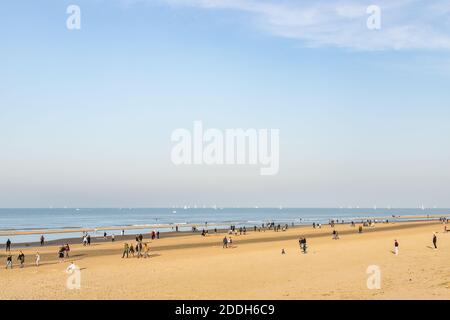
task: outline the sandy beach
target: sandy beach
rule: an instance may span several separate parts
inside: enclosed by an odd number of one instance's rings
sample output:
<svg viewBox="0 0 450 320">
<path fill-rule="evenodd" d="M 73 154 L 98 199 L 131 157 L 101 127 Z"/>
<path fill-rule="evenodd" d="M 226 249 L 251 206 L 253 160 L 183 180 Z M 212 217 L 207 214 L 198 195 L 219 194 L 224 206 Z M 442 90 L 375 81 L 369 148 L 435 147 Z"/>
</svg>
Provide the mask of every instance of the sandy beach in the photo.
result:
<svg viewBox="0 0 450 320">
<path fill-rule="evenodd" d="M 444 224 L 436 221 L 382 223 L 364 228 L 362 234 L 358 234 L 358 226 L 336 225 L 334 229 L 340 232 L 340 240 L 332 240 L 332 228 L 326 224 L 320 229 L 314 229 L 310 226 L 290 228 L 286 231 L 249 232 L 245 235 L 233 236 L 233 247 L 226 249 L 222 248 L 223 233 L 213 234 L 203 237 L 198 233 L 184 233 L 153 240 L 145 233 L 144 239 L 151 247 L 151 257 L 121 259 L 124 241 L 135 244 L 134 240 L 117 238 L 115 242 L 97 242 L 88 247 L 78 244 L 71 245 L 70 259 L 59 263 L 57 255 L 58 247 L 54 245 L 22 249 L 26 257 L 25 267 L 20 270 L 17 258 L 18 250 L 13 247 L 14 269 L 5 271 L 6 254 L 3 248 L 0 257 L 2 265 L 0 272 L 0 299 L 7 299 L 450 299 L 450 271 L 448 264 L 450 253 L 450 233 L 444 233 Z M 81 288 L 69 290 L 66 285 L 68 275 L 65 271 L 72 260 L 81 270 Z M 381 273 L 381 289 L 368 289 L 367 284 L 367 267 L 377 265 Z M 308 242 L 308 254 L 300 253 L 298 238 L 305 235 Z M 37 250 L 41 256 L 41 267 L 34 266 L 34 258 Z M 438 249 L 434 251 L 432 241 L 433 231 L 438 235 Z M 399 242 L 399 255 L 393 255 L 393 245 L 396 238 Z M 280 254 L 283 248 L 287 254 Z"/>
</svg>

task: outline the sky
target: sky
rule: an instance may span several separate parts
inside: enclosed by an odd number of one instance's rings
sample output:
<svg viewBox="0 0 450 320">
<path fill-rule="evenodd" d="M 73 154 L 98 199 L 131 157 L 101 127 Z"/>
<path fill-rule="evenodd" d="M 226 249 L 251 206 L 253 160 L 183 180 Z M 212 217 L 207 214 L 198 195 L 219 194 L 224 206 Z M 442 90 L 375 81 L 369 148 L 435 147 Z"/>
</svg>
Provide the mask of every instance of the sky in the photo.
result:
<svg viewBox="0 0 450 320">
<path fill-rule="evenodd" d="M 450 207 L 450 145 L 450 1 L 344 1 L 328 0 L 304 1 L 282 0 L 54 0 L 30 1 L 5 1 L 0 7 L 0 207 L 158 207 L 194 205 L 314 207 L 419 207 Z M 192 130 L 194 121 L 202 121 L 205 128 L 229 129 L 233 128 L 280 129 L 280 167 L 277 175 L 261 176 L 258 166 L 185 165 L 177 166 L 171 161 L 171 133 L 180 127 Z M 68 5 L 78 5 L 81 11 L 81 30 L 69 30 L 66 25 Z M 377 5 L 381 11 L 381 29 L 368 30 L 368 5 Z"/>
</svg>

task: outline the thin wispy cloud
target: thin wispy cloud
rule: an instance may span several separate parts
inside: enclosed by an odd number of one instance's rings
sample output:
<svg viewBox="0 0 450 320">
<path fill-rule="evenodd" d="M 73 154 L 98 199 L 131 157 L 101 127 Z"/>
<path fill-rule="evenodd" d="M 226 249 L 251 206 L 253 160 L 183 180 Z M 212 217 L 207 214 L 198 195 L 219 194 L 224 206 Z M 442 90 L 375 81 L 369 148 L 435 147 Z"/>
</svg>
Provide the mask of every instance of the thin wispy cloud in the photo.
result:
<svg viewBox="0 0 450 320">
<path fill-rule="evenodd" d="M 358 50 L 450 50 L 450 1 L 437 1 L 433 0 L 423 1 L 412 0 L 384 1 L 341 1 L 319 0 L 314 1 L 246 0 L 125 0 L 129 2 L 144 2 L 170 6 L 174 8 L 192 7 L 201 10 L 223 10 L 247 13 L 249 22 L 258 30 L 273 36 L 296 39 L 306 46 L 313 47 L 337 47 Z M 381 7 L 381 30 L 369 30 L 366 25 L 369 15 L 366 11 L 369 5 L 375 5 Z"/>
</svg>

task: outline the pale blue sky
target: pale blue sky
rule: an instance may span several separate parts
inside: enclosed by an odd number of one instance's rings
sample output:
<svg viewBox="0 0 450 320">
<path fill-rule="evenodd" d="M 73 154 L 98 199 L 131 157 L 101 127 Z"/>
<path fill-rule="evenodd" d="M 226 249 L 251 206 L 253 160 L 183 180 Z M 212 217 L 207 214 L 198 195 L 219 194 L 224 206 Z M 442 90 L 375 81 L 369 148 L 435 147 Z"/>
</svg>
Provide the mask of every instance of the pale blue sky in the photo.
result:
<svg viewBox="0 0 450 320">
<path fill-rule="evenodd" d="M 370 31 L 366 28 L 366 5 L 378 3 L 362 1 L 132 0 L 19 1 L 2 2 L 0 20 L 0 207 L 45 207 L 49 206 L 98 207 L 165 206 L 189 204 L 259 206 L 349 206 L 450 207 L 450 152 L 448 145 L 450 134 L 450 1 L 378 1 L 382 11 L 382 30 Z M 170 162 L 171 132 L 177 128 L 192 128 L 193 120 L 202 120 L 205 126 L 217 128 L 279 128 L 281 137 L 280 172 L 275 177 L 259 176 L 259 167 L 176 167 Z M 66 8 L 71 3 L 81 7 L 81 31 L 66 30 Z"/>
</svg>

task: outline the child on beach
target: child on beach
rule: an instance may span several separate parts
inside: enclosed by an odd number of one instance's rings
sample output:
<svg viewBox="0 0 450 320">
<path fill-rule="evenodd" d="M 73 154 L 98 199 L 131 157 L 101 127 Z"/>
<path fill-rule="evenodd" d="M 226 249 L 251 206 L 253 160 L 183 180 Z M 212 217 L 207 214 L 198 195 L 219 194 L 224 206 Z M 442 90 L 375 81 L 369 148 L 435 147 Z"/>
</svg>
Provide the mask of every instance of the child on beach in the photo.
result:
<svg viewBox="0 0 450 320">
<path fill-rule="evenodd" d="M 134 246 L 132 245 L 130 245 L 129 250 L 129 254 L 132 255 L 133 259 L 135 256 Z"/>
<path fill-rule="evenodd" d="M 24 267 L 25 257 L 25 256 L 22 251 L 20 251 L 18 256 L 17 259 L 18 261 L 19 259 L 20 264 L 20 268 L 23 268 Z"/>
<path fill-rule="evenodd" d="M 399 244 L 397 240 L 395 240 L 394 243 L 394 254 L 397 255 L 398 255 L 399 249 Z"/>
<path fill-rule="evenodd" d="M 35 256 L 35 265 L 38 267 L 40 263 L 40 256 L 38 251 Z"/>
<path fill-rule="evenodd" d="M 11 270 L 13 267 L 12 261 L 12 257 L 10 254 L 7 256 L 6 263 L 6 269 L 10 268 Z"/>
<path fill-rule="evenodd" d="M 147 244 L 146 242 L 144 245 L 144 258 L 149 258 L 149 254 L 150 248 Z"/>
<path fill-rule="evenodd" d="M 335 230 L 333 230 L 332 234 L 332 238 L 333 240 L 337 240 L 338 238 L 337 231 Z"/>
</svg>

